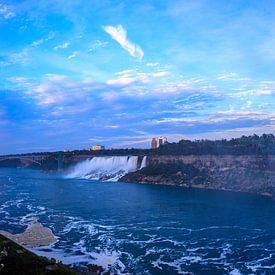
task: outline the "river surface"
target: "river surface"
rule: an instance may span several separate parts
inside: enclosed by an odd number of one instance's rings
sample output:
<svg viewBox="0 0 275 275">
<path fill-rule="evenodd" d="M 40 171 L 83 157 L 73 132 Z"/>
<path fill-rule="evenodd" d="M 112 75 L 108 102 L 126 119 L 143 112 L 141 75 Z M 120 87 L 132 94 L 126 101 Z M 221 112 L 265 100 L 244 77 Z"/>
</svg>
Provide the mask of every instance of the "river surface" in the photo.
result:
<svg viewBox="0 0 275 275">
<path fill-rule="evenodd" d="M 275 203 L 270 199 L 254 195 L 203 190 L 190 190 L 177 187 L 132 184 L 74 179 L 67 179 L 57 175 L 51 175 L 36 171 L 17 169 L 0 169 L 0 229 L 19 234 L 24 230 L 32 217 L 38 217 L 40 222 L 51 229 L 58 238 L 57 242 L 50 246 L 33 249 L 38 254 L 56 258 L 68 264 L 95 263 L 107 267 L 110 263 L 112 274 L 261 274 L 275 274 Z"/>
</svg>

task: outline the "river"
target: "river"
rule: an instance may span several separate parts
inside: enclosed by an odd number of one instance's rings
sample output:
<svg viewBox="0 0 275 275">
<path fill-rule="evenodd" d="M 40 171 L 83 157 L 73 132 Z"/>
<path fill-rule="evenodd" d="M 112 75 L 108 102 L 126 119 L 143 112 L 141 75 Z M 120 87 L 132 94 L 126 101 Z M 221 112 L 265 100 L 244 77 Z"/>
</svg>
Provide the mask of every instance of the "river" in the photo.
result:
<svg viewBox="0 0 275 275">
<path fill-rule="evenodd" d="M 271 199 L 255 195 L 217 191 L 186 189 L 178 187 L 151 185 L 131 184 L 93 180 L 67 178 L 61 175 L 52 175 L 33 170 L 15 169 L 0 169 L 0 230 L 6 230 L 12 233 L 22 232 L 33 217 L 37 217 L 42 224 L 52 229 L 58 241 L 50 246 L 32 249 L 38 254 L 59 259 L 67 264 L 95 263 L 106 267 L 110 266 L 113 274 L 239 274 L 275 274 L 275 203 Z"/>
</svg>

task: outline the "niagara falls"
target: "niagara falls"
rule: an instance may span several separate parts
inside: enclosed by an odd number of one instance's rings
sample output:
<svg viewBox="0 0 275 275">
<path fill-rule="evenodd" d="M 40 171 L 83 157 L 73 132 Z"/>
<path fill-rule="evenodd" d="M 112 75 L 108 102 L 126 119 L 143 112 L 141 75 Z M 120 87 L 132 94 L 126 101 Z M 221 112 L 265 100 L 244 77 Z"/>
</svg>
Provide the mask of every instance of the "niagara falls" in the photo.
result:
<svg viewBox="0 0 275 275">
<path fill-rule="evenodd" d="M 0 275 L 275 275 L 275 0 L 19 0 L 0 0 Z"/>
<path fill-rule="evenodd" d="M 81 178 L 99 180 L 103 180 L 116 181 L 124 175 L 130 172 L 133 172 L 146 166 L 146 156 L 143 157 L 139 167 L 138 166 L 138 156 L 115 156 L 113 157 L 93 157 L 92 159 L 88 159 L 78 163 L 73 167 L 69 169 L 65 178 Z"/>
</svg>

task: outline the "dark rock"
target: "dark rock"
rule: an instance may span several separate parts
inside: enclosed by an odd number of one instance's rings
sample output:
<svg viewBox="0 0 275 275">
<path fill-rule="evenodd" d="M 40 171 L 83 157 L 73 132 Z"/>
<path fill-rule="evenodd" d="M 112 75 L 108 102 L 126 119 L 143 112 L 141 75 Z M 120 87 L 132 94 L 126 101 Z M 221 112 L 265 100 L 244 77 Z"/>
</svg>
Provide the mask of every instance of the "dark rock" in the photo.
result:
<svg viewBox="0 0 275 275">
<path fill-rule="evenodd" d="M 49 271 L 54 271 L 58 269 L 58 267 L 55 263 L 54 265 L 49 265 L 45 266 L 45 269 Z"/>
<path fill-rule="evenodd" d="M 155 184 L 174 185 L 195 188 L 199 188 L 223 190 L 238 192 L 246 192 L 259 194 L 275 198 L 275 156 L 239 156 L 225 155 L 221 156 L 215 155 L 209 155 L 195 156 L 191 155 L 189 156 L 149 156 L 147 159 L 147 167 L 135 172 L 129 173 L 122 177 L 119 181 L 126 182 Z"/>
</svg>

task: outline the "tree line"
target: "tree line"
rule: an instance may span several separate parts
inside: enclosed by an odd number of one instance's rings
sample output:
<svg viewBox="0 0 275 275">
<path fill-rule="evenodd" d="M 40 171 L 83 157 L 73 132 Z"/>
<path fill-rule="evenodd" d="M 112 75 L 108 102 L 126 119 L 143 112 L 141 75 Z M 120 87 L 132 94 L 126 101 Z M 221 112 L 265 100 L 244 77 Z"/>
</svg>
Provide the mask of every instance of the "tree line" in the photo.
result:
<svg viewBox="0 0 275 275">
<path fill-rule="evenodd" d="M 233 138 L 229 140 L 225 139 L 217 140 L 210 140 L 204 139 L 192 141 L 183 139 L 178 142 L 164 144 L 158 148 L 154 149 L 139 149 L 135 148 L 127 149 L 108 149 L 95 151 L 77 150 L 66 152 L 61 151 L 55 152 L 39 152 L 21 155 L 53 155 L 57 156 L 61 154 L 67 157 L 71 157 L 79 155 L 104 156 L 110 156 L 145 155 L 200 155 L 252 155 L 275 155 L 275 138 L 273 134 L 264 134 L 260 136 L 255 134 L 250 136 L 243 136 L 239 138 Z"/>
</svg>

